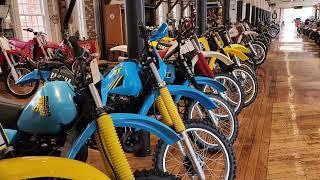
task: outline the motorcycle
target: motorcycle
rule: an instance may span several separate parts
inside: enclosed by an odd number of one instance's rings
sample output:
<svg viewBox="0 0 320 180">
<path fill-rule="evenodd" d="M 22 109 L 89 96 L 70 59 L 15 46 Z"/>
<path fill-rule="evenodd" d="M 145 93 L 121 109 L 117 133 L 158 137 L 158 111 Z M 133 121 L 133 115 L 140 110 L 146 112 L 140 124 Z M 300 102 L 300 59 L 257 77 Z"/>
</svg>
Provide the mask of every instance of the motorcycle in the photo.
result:
<svg viewBox="0 0 320 180">
<path fill-rule="evenodd" d="M 183 177 L 198 176 L 201 180 L 206 177 L 210 177 L 210 171 L 204 171 L 205 167 L 201 164 L 207 161 L 199 161 L 198 157 L 205 157 L 211 155 L 210 151 L 214 151 L 222 156 L 223 162 L 228 170 L 222 175 L 227 177 L 234 177 L 234 171 L 235 165 L 231 147 L 223 135 L 209 124 L 202 122 L 183 122 L 173 101 L 171 95 L 195 98 L 208 109 L 212 109 L 217 106 L 204 94 L 191 88 L 180 86 L 167 86 L 161 78 L 164 72 L 163 67 L 163 63 L 154 55 L 155 49 L 151 53 L 147 45 L 146 50 L 139 62 L 133 60 L 121 63 L 112 70 L 106 76 L 102 76 L 99 72 L 98 67 L 93 70 L 93 82 L 98 82 L 100 86 L 100 95 L 93 83 L 89 83 L 89 88 L 97 107 L 104 107 L 109 111 L 117 101 L 109 102 L 113 99 L 119 95 L 137 97 L 137 95 L 144 99 L 143 103 L 139 111 L 139 115 L 127 113 L 123 114 L 113 113 L 111 116 L 116 127 L 126 127 L 146 130 L 161 137 L 154 159 L 155 161 L 154 166 L 161 170 L 169 172 L 174 174 L 173 170 L 168 165 L 169 161 L 163 160 L 172 158 L 169 152 L 177 148 L 181 150 L 179 155 L 185 160 L 180 162 L 182 168 L 186 168 L 186 172 L 178 175 Z M 88 124 L 79 136 L 72 137 L 69 135 L 63 147 L 71 147 L 69 151 L 63 151 L 62 156 L 70 158 L 76 158 L 83 147 L 97 129 L 97 121 L 88 122 Z M 48 72 L 37 70 L 20 80 L 26 82 L 49 77 Z M 146 116 L 154 103 L 156 104 L 166 126 L 155 120 Z M 163 37 L 167 31 L 166 26 L 161 26 L 158 31 L 149 37 L 144 33 L 143 37 L 146 41 L 156 40 Z M 68 91 L 67 82 L 52 81 L 44 84 L 50 89 L 51 86 Z M 83 116 L 91 114 L 93 106 L 85 102 L 79 102 L 88 110 L 82 109 Z M 149 77 L 149 81 L 143 81 L 140 76 L 144 74 Z M 49 91 L 47 89 L 36 93 L 41 95 L 42 92 L 57 92 L 58 90 Z M 87 94 L 81 93 L 86 101 L 90 101 Z M 29 111 L 34 108 L 35 102 L 30 103 Z M 59 131 L 59 127 L 53 125 L 49 127 L 56 128 L 53 132 Z M 49 121 L 41 121 L 41 127 Z M 202 135 L 207 135 L 208 139 L 201 139 Z M 76 71 L 85 71 L 85 66 Z M 196 151 L 196 147 L 204 150 L 200 152 Z M 184 163 L 188 163 L 190 168 L 184 167 Z M 143 93 L 143 89 L 149 91 L 149 94 Z M 73 43 L 73 47 L 77 49 L 77 43 Z M 30 119 L 28 119 L 28 124 L 36 124 L 36 122 L 30 123 Z M 76 111 L 69 109 L 69 114 Z M 46 129 L 37 127 L 38 131 Z M 85 118 L 80 122 L 84 122 L 89 118 Z M 149 82 L 143 86 L 142 82 Z M 110 107 L 106 106 L 108 100 Z M 140 32 L 145 32 L 143 27 Z M 70 98 L 74 95 L 67 94 Z M 62 85 L 54 85 L 60 82 Z M 37 94 L 34 98 L 40 98 Z M 171 125 L 175 131 L 169 128 Z M 86 82 L 85 79 L 79 82 Z M 138 107 L 140 106 L 135 106 L 134 111 Z M 40 122 L 36 118 L 34 121 Z M 142 87 L 150 87 L 145 89 Z M 55 107 L 63 107 L 59 105 Z M 128 108 L 128 111 L 133 110 Z M 98 120 L 98 125 L 101 126 Z M 96 81 L 95 78 L 100 79 Z"/>
<path fill-rule="evenodd" d="M 31 72 L 30 66 L 29 66 L 22 61 L 17 60 L 17 58 L 21 53 L 20 51 L 10 46 L 9 40 L 4 37 L 0 37 L 0 47 L 1 51 L 0 58 L 0 73 L 1 75 L 2 73 L 5 84 L 5 86 L 9 93 L 14 96 L 18 98 L 25 98 L 29 97 L 35 93 L 38 88 L 39 84 L 39 82 L 30 83 L 23 85 L 16 85 L 18 78 L 23 76 Z"/>
</svg>

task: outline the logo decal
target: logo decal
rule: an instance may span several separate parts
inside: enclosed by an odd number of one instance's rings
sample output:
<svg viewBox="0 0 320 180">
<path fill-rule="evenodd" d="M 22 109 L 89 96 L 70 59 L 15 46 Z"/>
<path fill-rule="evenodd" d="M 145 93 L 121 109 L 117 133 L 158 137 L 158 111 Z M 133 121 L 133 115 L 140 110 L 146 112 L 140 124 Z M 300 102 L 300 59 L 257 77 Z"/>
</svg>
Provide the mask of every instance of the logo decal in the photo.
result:
<svg viewBox="0 0 320 180">
<path fill-rule="evenodd" d="M 41 115 L 39 116 L 46 117 L 50 116 L 50 113 L 48 101 L 48 96 L 41 96 L 38 102 L 38 103 L 33 109 L 34 112 L 37 112 Z"/>
</svg>

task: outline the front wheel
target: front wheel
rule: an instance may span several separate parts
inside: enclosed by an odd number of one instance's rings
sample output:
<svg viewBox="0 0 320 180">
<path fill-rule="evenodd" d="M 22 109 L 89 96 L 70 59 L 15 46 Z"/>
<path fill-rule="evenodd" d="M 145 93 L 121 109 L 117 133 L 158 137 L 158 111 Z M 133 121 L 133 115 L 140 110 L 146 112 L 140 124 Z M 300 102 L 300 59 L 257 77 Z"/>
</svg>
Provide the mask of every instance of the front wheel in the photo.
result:
<svg viewBox="0 0 320 180">
<path fill-rule="evenodd" d="M 215 109 L 209 110 L 200 105 L 199 102 L 195 102 L 190 103 L 189 107 L 186 107 L 187 111 L 185 111 L 185 117 L 188 119 L 206 121 L 208 122 L 221 131 L 222 133 L 232 145 L 236 139 L 238 132 L 239 124 L 236 116 L 232 108 L 228 103 L 227 101 L 217 95 L 211 94 L 206 94 L 219 106 Z"/>
<path fill-rule="evenodd" d="M 239 114 L 244 106 L 245 96 L 243 88 L 240 84 L 240 83 L 236 78 L 229 74 L 225 73 L 219 73 L 215 75 L 214 79 L 223 84 L 226 89 L 226 91 L 222 94 L 221 95 L 234 109 L 235 114 Z M 208 92 L 208 88 L 203 91 Z"/>
<path fill-rule="evenodd" d="M 225 139 L 223 135 L 211 125 L 207 123 L 201 122 L 192 122 L 190 123 L 186 123 L 186 132 L 189 138 L 197 159 L 205 175 L 206 179 L 235 179 L 235 172 L 236 168 L 235 159 L 232 148 L 229 142 Z M 186 148 L 177 145 L 183 143 L 178 143 L 171 145 L 166 144 L 164 141 L 160 140 L 159 141 L 156 148 L 155 154 L 153 159 L 155 168 L 171 174 L 178 175 L 182 179 L 197 179 L 197 174 L 193 166 L 191 161 L 188 156 L 184 155 L 181 150 Z"/>
<path fill-rule="evenodd" d="M 254 74 L 241 67 L 236 67 L 232 72 L 233 76 L 239 81 L 244 90 L 245 96 L 244 106 L 247 106 L 252 103 L 255 99 L 258 93 L 258 82 Z"/>
<path fill-rule="evenodd" d="M 39 81 L 32 82 L 25 84 L 21 85 L 17 85 L 15 81 L 11 72 L 10 70 L 5 76 L 5 86 L 9 93 L 14 96 L 18 98 L 27 98 L 33 95 L 37 90 L 39 86 Z M 14 67 L 17 73 L 19 78 L 31 72 L 31 70 L 25 65 L 18 65 Z"/>
<path fill-rule="evenodd" d="M 252 45 L 253 47 L 257 53 L 257 55 L 252 57 L 256 60 L 256 64 L 259 65 L 263 64 L 266 59 L 266 52 L 262 46 L 260 44 L 253 42 Z"/>
</svg>

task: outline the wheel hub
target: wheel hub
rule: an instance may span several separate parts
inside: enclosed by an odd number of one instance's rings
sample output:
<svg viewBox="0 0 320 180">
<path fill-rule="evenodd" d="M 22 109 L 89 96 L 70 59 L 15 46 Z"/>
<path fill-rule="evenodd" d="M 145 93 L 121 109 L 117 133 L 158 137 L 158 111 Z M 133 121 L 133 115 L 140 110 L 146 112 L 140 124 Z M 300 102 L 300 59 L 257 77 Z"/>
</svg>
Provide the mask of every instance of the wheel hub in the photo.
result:
<svg viewBox="0 0 320 180">
<path fill-rule="evenodd" d="M 192 162 L 188 156 L 185 156 L 184 161 L 184 166 L 189 176 L 193 176 L 197 175 L 196 171 L 192 164 Z M 204 158 L 200 155 L 197 153 L 196 152 L 196 157 L 200 165 L 202 170 L 204 170 L 204 164 L 205 166 Z"/>
</svg>

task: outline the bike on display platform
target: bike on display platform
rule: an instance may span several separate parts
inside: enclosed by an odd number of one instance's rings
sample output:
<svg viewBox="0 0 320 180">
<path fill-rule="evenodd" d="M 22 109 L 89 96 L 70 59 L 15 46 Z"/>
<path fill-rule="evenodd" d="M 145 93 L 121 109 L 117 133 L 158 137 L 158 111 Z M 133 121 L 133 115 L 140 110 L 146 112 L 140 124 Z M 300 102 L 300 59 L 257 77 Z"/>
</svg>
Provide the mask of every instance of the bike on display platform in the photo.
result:
<svg viewBox="0 0 320 180">
<path fill-rule="evenodd" d="M 100 82 L 96 85 L 92 83 L 86 84 L 88 75 L 84 64 L 88 62 L 77 57 L 78 64 L 83 67 L 77 69 L 76 74 L 78 78 L 83 78 L 77 86 L 77 91 L 73 90 L 71 84 L 60 81 L 48 81 L 23 110 L 17 124 L 20 129 L 20 133 L 30 135 L 24 142 L 29 142 L 35 138 L 29 133 L 42 135 L 47 130 L 53 134 L 61 133 L 62 127 L 68 125 L 71 129 L 67 130 L 68 137 L 63 137 L 60 145 L 68 150 L 63 149 L 61 155 L 65 157 L 86 159 L 84 155 L 78 154 L 86 154 L 86 143 L 97 129 L 102 139 L 110 135 L 109 130 L 101 126 L 108 125 L 111 119 L 100 118 L 96 121 L 88 121 L 87 115 L 93 115 L 93 119 L 100 113 L 104 113 L 102 107 L 118 96 L 142 97 L 144 100 L 138 114 L 122 113 L 114 113 L 104 116 L 112 119 L 116 127 L 122 127 L 146 130 L 161 138 L 157 146 L 154 162 L 155 167 L 163 171 L 183 177 L 197 177 L 201 179 L 210 178 L 212 174 L 226 179 L 235 178 L 235 164 L 231 146 L 221 133 L 211 125 L 204 122 L 183 122 L 170 95 L 183 96 L 194 98 L 201 103 L 208 109 L 212 109 L 217 106 L 204 94 L 194 89 L 183 86 L 167 86 L 161 77 L 165 71 L 161 69 L 162 64 L 154 48 L 151 53 L 147 42 L 144 54 L 139 61 L 129 60 L 118 65 L 105 76 L 101 76 L 97 67 L 91 72 L 96 74 L 93 78 L 102 78 Z M 37 114 L 39 107 L 42 114 L 48 115 L 48 107 L 56 107 L 63 115 L 63 119 L 53 121 L 40 121 L 39 118 L 31 120 L 27 117 L 25 113 Z M 47 71 L 36 70 L 28 76 L 21 78 L 21 82 L 27 82 L 41 78 L 48 78 L 52 67 L 60 70 L 62 64 L 51 62 L 45 62 Z M 167 126 L 151 118 L 145 116 L 151 108 L 154 102 Z M 167 32 L 166 26 L 161 26 L 158 31 L 149 37 L 150 41 L 161 39 Z M 60 100 L 64 100 L 62 104 L 57 104 L 53 106 L 51 97 L 55 97 Z M 7 130 L 13 139 L 18 137 L 19 131 Z M 99 110 L 94 114 L 94 106 L 90 105 L 93 100 L 88 98 L 90 94 Z M 63 113 L 59 108 L 63 108 L 67 100 L 68 113 Z M 58 150 L 57 145 L 51 144 L 50 155 L 54 151 Z M 56 96 L 59 91 L 68 91 L 60 94 L 66 94 L 69 98 Z M 140 27 L 143 37 L 148 41 L 145 29 Z M 111 164 L 118 162 L 124 160 L 118 158 L 111 160 Z M 75 120 L 69 120 L 74 118 L 77 113 L 75 103 L 80 110 Z M 110 112 L 112 107 L 117 107 L 112 105 L 104 107 Z M 102 142 L 102 147 L 108 150 L 107 143 Z M 56 109 L 51 109 L 50 113 L 52 117 Z M 141 79 L 143 75 L 149 79 L 145 81 Z M 114 141 L 111 137 L 105 141 L 107 142 Z M 54 94 L 46 97 L 45 92 Z M 101 152 L 107 152 L 102 149 L 97 142 Z M 221 164 L 211 170 L 216 163 Z M 54 142 L 49 138 L 46 143 Z M 77 48 L 76 41 L 72 47 Z M 109 151 L 103 155 L 113 154 Z M 151 92 L 147 95 L 144 90 Z M 37 107 L 39 99 L 41 105 Z M 144 86 L 141 82 L 147 82 Z M 100 86 L 99 92 L 96 86 Z M 116 169 L 117 175 L 121 176 Z M 71 118 L 66 118 L 67 114 Z M 31 128 L 29 124 L 34 124 Z M 168 127 L 173 127 L 175 131 Z M 74 131 L 78 133 L 69 133 Z"/>
</svg>

